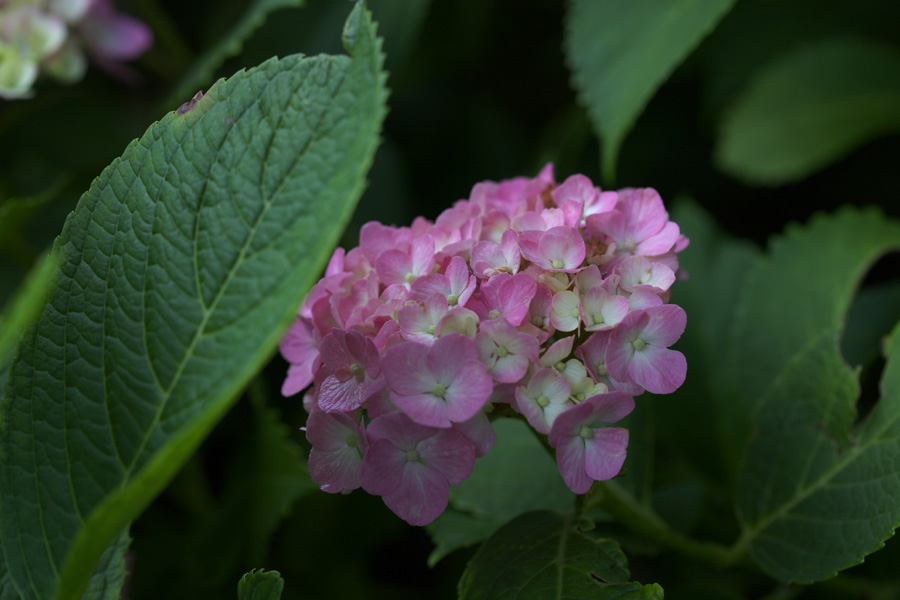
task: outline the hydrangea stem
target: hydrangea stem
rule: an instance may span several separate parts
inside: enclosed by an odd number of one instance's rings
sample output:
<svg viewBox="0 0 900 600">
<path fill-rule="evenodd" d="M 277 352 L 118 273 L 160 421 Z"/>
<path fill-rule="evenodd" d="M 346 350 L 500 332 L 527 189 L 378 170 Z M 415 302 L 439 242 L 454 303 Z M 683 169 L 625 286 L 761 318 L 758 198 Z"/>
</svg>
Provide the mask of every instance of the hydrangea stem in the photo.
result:
<svg viewBox="0 0 900 600">
<path fill-rule="evenodd" d="M 611 514 L 626 527 L 656 542 L 687 555 L 721 567 L 731 566 L 745 563 L 750 564 L 746 554 L 732 552 L 730 548 L 720 544 L 696 540 L 673 529 L 649 506 L 640 502 L 616 482 L 611 480 L 596 483 L 588 495 L 586 508 L 599 506 Z"/>
</svg>

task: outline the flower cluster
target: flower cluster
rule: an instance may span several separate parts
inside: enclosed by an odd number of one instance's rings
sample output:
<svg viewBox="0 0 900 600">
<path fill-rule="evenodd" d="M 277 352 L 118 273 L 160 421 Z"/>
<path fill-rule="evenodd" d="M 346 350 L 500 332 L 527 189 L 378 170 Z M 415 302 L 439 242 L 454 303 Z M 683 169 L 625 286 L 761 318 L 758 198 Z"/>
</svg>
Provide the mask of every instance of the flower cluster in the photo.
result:
<svg viewBox="0 0 900 600">
<path fill-rule="evenodd" d="M 12 99 L 29 97 L 39 74 L 44 73 L 64 83 L 72 83 L 82 79 L 87 67 L 86 50 L 100 66 L 118 76 L 129 75 L 118 63 L 136 58 L 152 44 L 152 34 L 144 23 L 116 11 L 111 0 L 0 0 L 0 98 Z"/>
<path fill-rule="evenodd" d="M 359 248 L 335 251 L 324 276 L 311 290 L 280 347 L 290 366 L 282 392 L 292 396 L 313 384 L 305 394 L 310 473 L 324 491 L 346 493 L 358 487 L 382 497 L 389 508 L 412 525 L 425 525 L 441 514 L 448 503 L 448 488 L 469 476 L 476 459 L 490 450 L 496 438 L 488 415 L 506 404 L 549 440 L 565 483 L 576 493 L 585 493 L 593 483 L 619 474 L 629 438 L 626 429 L 608 426 L 632 412 L 636 394 L 673 392 L 685 380 L 686 364 L 683 354 L 668 348 L 681 336 L 687 322 L 683 309 L 667 302 L 678 268 L 677 255 L 689 242 L 669 219 L 659 195 L 652 189 L 599 190 L 587 177 L 577 174 L 556 185 L 550 164 L 537 177 L 476 184 L 468 200 L 460 200 L 433 222 L 418 217 L 410 227 L 390 227 L 372 221 L 361 228 Z"/>
</svg>

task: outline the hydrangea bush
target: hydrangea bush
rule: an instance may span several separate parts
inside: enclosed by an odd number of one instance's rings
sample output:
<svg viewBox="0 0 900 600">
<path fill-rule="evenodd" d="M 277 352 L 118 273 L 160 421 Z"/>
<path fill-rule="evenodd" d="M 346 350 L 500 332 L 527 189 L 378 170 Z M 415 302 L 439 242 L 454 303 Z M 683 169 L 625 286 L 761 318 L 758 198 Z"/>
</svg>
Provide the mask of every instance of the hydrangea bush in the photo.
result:
<svg viewBox="0 0 900 600">
<path fill-rule="evenodd" d="M 686 379 L 686 358 L 671 348 L 685 330 L 686 312 L 667 300 L 679 273 L 678 254 L 689 242 L 671 220 L 658 193 L 650 188 L 604 191 L 580 173 L 558 183 L 549 164 L 536 177 L 475 184 L 468 199 L 458 201 L 433 221 L 418 217 L 409 228 L 371 222 L 361 227 L 359 247 L 335 250 L 323 278 L 310 290 L 280 348 L 291 365 L 281 392 L 291 396 L 309 387 L 302 399 L 310 415 L 305 431 L 312 447 L 308 463 L 312 477 L 326 492 L 347 493 L 359 487 L 382 498 L 395 513 L 413 525 L 427 525 L 443 512 L 448 503 L 448 486 L 460 483 L 495 443 L 492 418 L 516 412 L 554 448 L 561 476 L 573 493 L 584 494 L 593 482 L 617 476 L 627 455 L 628 431 L 612 425 L 633 411 L 635 397 L 646 391 L 661 395 L 675 391 Z"/>
</svg>

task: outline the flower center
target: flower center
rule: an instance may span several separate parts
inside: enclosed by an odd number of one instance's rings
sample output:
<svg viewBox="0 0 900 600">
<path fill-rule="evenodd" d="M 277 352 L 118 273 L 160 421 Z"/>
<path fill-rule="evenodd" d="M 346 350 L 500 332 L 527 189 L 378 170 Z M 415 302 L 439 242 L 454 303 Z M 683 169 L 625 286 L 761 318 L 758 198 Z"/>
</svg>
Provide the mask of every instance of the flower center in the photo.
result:
<svg viewBox="0 0 900 600">
<path fill-rule="evenodd" d="M 645 342 L 640 338 L 636 338 L 632 343 L 633 346 L 636 351 L 640 351 L 641 350 L 645 347 Z"/>
<path fill-rule="evenodd" d="M 608 374 L 608 372 L 605 366 L 605 363 L 598 363 L 596 369 L 598 376 L 602 377 L 606 377 Z"/>
<path fill-rule="evenodd" d="M 577 401 L 580 402 L 584 401 L 586 396 L 585 395 L 584 393 L 578 393 L 575 398 L 576 398 Z"/>
<path fill-rule="evenodd" d="M 420 456 L 416 449 L 412 449 L 405 452 L 407 462 L 419 462 Z"/>
<path fill-rule="evenodd" d="M 508 352 L 506 348 L 502 346 L 498 346 L 497 350 L 496 351 L 497 356 L 501 358 L 507 356 Z"/>
<path fill-rule="evenodd" d="M 449 294 L 447 297 L 448 305 L 451 306 L 456 306 L 458 303 L 458 296 L 455 294 Z"/>
<path fill-rule="evenodd" d="M 571 312 L 571 316 L 577 318 L 579 317 L 579 310 L 576 306 L 575 308 L 573 308 Z"/>
<path fill-rule="evenodd" d="M 557 269 L 562 269 L 564 265 L 563 261 L 559 259 L 554 259 L 552 262 L 552 268 Z"/>
<path fill-rule="evenodd" d="M 592 428 L 587 425 L 582 425 L 578 434 L 581 437 L 586 440 L 592 438 L 594 433 Z"/>
<path fill-rule="evenodd" d="M 554 368 L 555 368 L 559 371 L 563 371 L 565 369 L 565 365 L 562 361 L 555 363 Z"/>
<path fill-rule="evenodd" d="M 412 283 L 416 278 L 415 274 L 413 273 L 408 273 L 405 277 L 405 281 L 408 283 Z"/>
<path fill-rule="evenodd" d="M 359 442 L 359 438 L 356 433 L 352 433 L 347 436 L 345 441 L 346 445 L 350 447 L 356 447 Z"/>
<path fill-rule="evenodd" d="M 544 395 L 540 395 L 536 400 L 537 404 L 541 407 L 545 407 L 549 405 L 549 401 L 547 397 Z"/>
<path fill-rule="evenodd" d="M 436 330 L 436 326 L 434 325 L 430 325 L 429 327 L 428 325 L 427 331 L 429 334 L 434 335 Z"/>
<path fill-rule="evenodd" d="M 532 318 L 531 323 L 536 327 L 541 328 L 544 326 L 544 322 L 543 318 L 539 316 L 536 316 Z"/>
<path fill-rule="evenodd" d="M 434 385 L 432 390 L 432 394 L 437 397 L 443 398 L 446 391 L 446 386 L 440 383 Z"/>
<path fill-rule="evenodd" d="M 592 317 L 593 323 L 596 325 L 602 324 L 604 321 L 602 314 L 593 314 Z"/>
<path fill-rule="evenodd" d="M 488 317 L 489 320 L 500 318 L 501 314 L 499 310 L 494 309 L 489 312 Z"/>
<path fill-rule="evenodd" d="M 352 363 L 348 368 L 351 373 L 357 380 L 361 381 L 364 379 L 365 375 L 364 371 L 361 365 L 357 363 Z"/>
</svg>

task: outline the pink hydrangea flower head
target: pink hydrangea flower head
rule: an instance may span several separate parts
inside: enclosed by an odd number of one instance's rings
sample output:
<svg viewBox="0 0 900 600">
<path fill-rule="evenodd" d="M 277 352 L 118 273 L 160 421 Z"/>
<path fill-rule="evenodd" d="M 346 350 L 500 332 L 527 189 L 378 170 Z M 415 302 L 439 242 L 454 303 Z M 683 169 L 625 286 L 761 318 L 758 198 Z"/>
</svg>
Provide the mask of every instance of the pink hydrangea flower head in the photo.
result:
<svg viewBox="0 0 900 600">
<path fill-rule="evenodd" d="M 607 424 L 617 422 L 634 409 L 634 399 L 625 392 L 611 392 L 592 397 L 560 414 L 555 420 L 548 437 L 549 445 L 556 449 L 557 464 L 567 486 L 576 494 L 585 494 L 594 482 L 610 479 L 618 474 L 624 462 L 628 443 L 628 430 L 617 427 L 608 427 Z"/>
<path fill-rule="evenodd" d="M 688 244 L 652 189 L 602 191 L 583 175 L 574 175 L 557 187 L 550 164 L 536 177 L 477 184 L 468 199 L 460 200 L 433 221 L 418 217 L 408 228 L 369 223 L 360 230 L 360 247 L 334 253 L 324 276 L 311 290 L 281 348 L 291 365 L 284 393 L 295 393 L 310 383 L 303 405 L 314 414 L 307 423 L 316 479 L 330 491 L 346 491 L 358 485 L 383 497 L 388 507 L 412 524 L 430 523 L 446 506 L 449 487 L 467 476 L 475 459 L 490 451 L 497 439 L 491 422 L 510 409 L 493 411 L 495 405 L 509 404 L 540 434 L 550 435 L 565 482 L 580 494 L 594 481 L 614 476 L 622 468 L 628 432 L 609 425 L 632 410 L 634 395 L 671 392 L 685 379 L 684 356 L 668 348 L 685 329 L 684 311 L 668 302 L 679 268 L 677 253 Z"/>
<path fill-rule="evenodd" d="M 415 423 L 404 413 L 391 413 L 379 417 L 371 422 L 367 430 L 369 446 L 362 464 L 360 481 L 362 486 L 368 493 L 381 496 L 388 507 L 409 524 L 421 526 L 429 524 L 441 514 L 447 506 L 449 495 L 449 485 L 457 485 L 470 475 L 475 461 L 475 449 L 463 435 L 453 429 L 438 429 Z"/>
<path fill-rule="evenodd" d="M 382 367 L 392 391 L 391 400 L 416 422 L 430 427 L 449 428 L 453 422 L 462 422 L 471 418 L 480 410 L 491 393 L 492 381 L 483 364 L 479 361 L 474 342 L 463 334 L 453 333 L 439 339 L 430 347 L 414 342 L 406 342 L 390 348 L 385 352 Z"/>
</svg>

